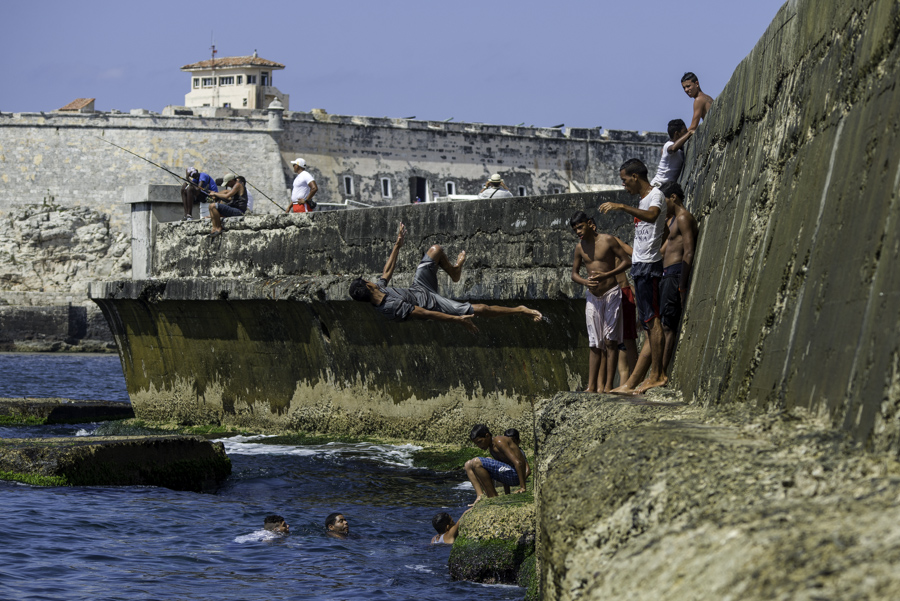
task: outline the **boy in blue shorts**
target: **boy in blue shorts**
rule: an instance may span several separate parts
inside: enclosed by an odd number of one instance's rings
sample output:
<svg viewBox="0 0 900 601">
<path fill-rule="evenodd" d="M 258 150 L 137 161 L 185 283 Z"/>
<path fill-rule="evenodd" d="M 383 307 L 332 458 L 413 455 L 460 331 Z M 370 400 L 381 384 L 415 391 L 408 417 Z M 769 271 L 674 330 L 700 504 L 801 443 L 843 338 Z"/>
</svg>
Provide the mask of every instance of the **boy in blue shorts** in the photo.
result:
<svg viewBox="0 0 900 601">
<path fill-rule="evenodd" d="M 466 462 L 465 469 L 477 495 L 473 505 L 485 497 L 496 497 L 497 493 L 492 480 L 496 480 L 505 485 L 518 487 L 513 494 L 526 492 L 527 463 L 519 446 L 508 436 L 493 436 L 485 424 L 475 424 L 470 434 L 470 440 L 480 449 L 489 451 L 492 457 L 477 457 Z"/>
</svg>

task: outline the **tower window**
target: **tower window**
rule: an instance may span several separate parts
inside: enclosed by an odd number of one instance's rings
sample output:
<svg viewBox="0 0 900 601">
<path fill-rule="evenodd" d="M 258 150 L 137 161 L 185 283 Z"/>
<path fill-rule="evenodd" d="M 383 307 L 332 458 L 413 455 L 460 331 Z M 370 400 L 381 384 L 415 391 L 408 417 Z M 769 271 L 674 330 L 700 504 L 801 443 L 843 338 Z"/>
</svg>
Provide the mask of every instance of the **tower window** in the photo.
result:
<svg viewBox="0 0 900 601">
<path fill-rule="evenodd" d="M 243 76 L 241 75 L 237 75 L 236 78 L 236 83 L 237 85 L 241 85 L 243 82 Z"/>
<path fill-rule="evenodd" d="M 200 78 L 193 78 L 193 88 L 199 88 L 200 86 Z"/>
</svg>

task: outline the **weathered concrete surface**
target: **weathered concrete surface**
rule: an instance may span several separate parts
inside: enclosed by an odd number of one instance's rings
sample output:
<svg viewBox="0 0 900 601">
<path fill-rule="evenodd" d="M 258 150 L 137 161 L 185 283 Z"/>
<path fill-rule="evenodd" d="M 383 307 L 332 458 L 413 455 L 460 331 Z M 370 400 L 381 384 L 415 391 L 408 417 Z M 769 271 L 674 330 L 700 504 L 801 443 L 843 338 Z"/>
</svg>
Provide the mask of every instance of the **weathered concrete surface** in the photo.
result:
<svg viewBox="0 0 900 601">
<path fill-rule="evenodd" d="M 200 437 L 178 436 L 113 436 L 109 437 L 77 437 L 14 439 L 0 439 L 0 478 L 35 483 L 47 483 L 86 486 L 103 485 L 147 485 L 200 492 L 213 489 L 231 473 L 231 463 L 225 453 L 223 443 L 214 443 Z"/>
<path fill-rule="evenodd" d="M 900 598 L 900 543 L 900 464 L 892 456 L 863 453 L 821 420 L 813 419 L 803 412 L 759 416 L 711 414 L 695 406 L 680 406 L 659 395 L 660 405 L 637 405 L 607 396 L 562 394 L 542 404 L 537 412 L 538 556 L 542 597 L 545 601 L 587 599 L 661 600 L 882 599 Z"/>
<path fill-rule="evenodd" d="M 368 434 L 431 441 L 464 442 L 470 424 L 481 422 L 498 431 L 516 426 L 530 442 L 532 399 L 581 386 L 588 370 L 583 291 L 569 280 L 575 239 L 567 220 L 575 210 L 596 209 L 604 200 L 630 201 L 626 194 L 610 192 L 464 203 L 449 203 L 303 216 L 255 217 L 229 221 L 225 235 L 210 239 L 201 224 L 168 224 L 160 227 L 158 279 L 142 282 L 109 282 L 92 285 L 91 296 L 103 310 L 116 337 L 130 395 L 137 416 L 145 420 L 227 424 L 264 429 L 297 429 L 356 435 Z M 436 242 L 443 244 L 451 257 L 466 249 L 469 258 L 461 281 L 453 286 L 443 273 L 440 284 L 445 296 L 477 302 L 534 306 L 548 318 L 538 325 L 523 317 L 476 320 L 481 332 L 475 336 L 457 326 L 428 322 L 392 323 L 346 295 L 349 282 L 358 275 L 380 274 L 401 221 L 410 230 L 393 283 L 407 286 L 423 251 Z M 630 240 L 631 226 L 623 214 L 599 218 L 600 227 Z"/>
<path fill-rule="evenodd" d="M 900 275 L 900 159 L 896 142 L 900 124 L 900 44 L 900 5 L 894 0 L 797 1 L 786 3 L 752 52 L 738 67 L 690 145 L 685 168 L 689 208 L 701 217 L 699 250 L 681 343 L 672 374 L 687 399 L 709 404 L 747 403 L 763 407 L 804 407 L 825 417 L 874 449 L 900 450 Z"/>
<path fill-rule="evenodd" d="M 537 582 L 534 577 L 535 521 L 534 495 L 530 492 L 519 494 L 505 495 L 483 500 L 468 512 L 460 524 L 459 533 L 453 544 L 449 560 L 449 571 L 452 578 L 492 584 L 515 584 L 532 589 L 532 597 L 537 591 Z"/>
<path fill-rule="evenodd" d="M 43 352 L 52 351 L 81 352 L 109 352 L 115 350 L 115 343 L 108 325 L 99 308 L 95 306 L 89 307 L 71 305 L 57 306 L 0 306 L 0 351 L 22 352 L 31 351 Z"/>
<path fill-rule="evenodd" d="M 120 402 L 64 399 L 60 398 L 0 398 L 0 420 L 11 422 L 22 421 L 31 423 L 38 422 L 47 424 L 68 423 L 83 423 L 134 418 L 134 412 L 129 404 Z"/>
</svg>

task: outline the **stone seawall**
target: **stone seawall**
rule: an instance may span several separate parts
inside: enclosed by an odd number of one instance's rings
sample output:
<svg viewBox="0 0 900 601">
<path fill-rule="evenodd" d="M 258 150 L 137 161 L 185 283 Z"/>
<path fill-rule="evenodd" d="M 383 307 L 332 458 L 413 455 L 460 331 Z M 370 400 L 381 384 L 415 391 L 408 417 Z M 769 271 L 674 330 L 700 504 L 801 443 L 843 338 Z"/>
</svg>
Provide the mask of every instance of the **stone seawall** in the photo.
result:
<svg viewBox="0 0 900 601">
<path fill-rule="evenodd" d="M 483 420 L 496 429 L 516 427 L 530 440 L 532 400 L 583 385 L 588 370 L 583 291 L 570 280 L 572 254 L 576 241 L 567 220 L 577 210 L 591 210 L 606 200 L 630 201 L 626 194 L 614 192 L 428 205 L 306 215 L 252 217 L 230 221 L 224 235 L 211 239 L 204 224 L 184 223 L 160 225 L 154 280 L 93 283 L 90 295 L 103 310 L 115 335 L 136 415 L 144 419 L 190 423 L 218 422 L 269 429 L 299 429 L 348 434 L 376 434 L 421 440 L 465 441 L 469 425 Z M 446 296 L 473 302 L 534 306 L 548 318 L 536 324 L 523 317 L 476 319 L 480 334 L 471 334 L 459 326 L 430 322 L 390 323 L 367 305 L 349 300 L 346 288 L 355 276 L 380 274 L 401 221 L 410 229 L 393 283 L 407 286 L 420 257 L 431 244 L 441 243 L 451 257 L 466 249 L 469 258 L 461 281 L 452 285 L 443 273 L 439 283 Z M 600 228 L 630 240 L 631 224 L 622 214 L 599 218 Z"/>
<path fill-rule="evenodd" d="M 701 218 L 699 249 L 683 332 L 673 374 L 686 399 L 708 404 L 745 403 L 768 408 L 806 407 L 876 449 L 900 450 L 900 269 L 900 160 L 895 139 L 900 128 L 900 44 L 900 4 L 892 0 L 800 1 L 786 3 L 750 55 L 740 64 L 690 145 L 685 167 L 689 208 Z"/>
</svg>

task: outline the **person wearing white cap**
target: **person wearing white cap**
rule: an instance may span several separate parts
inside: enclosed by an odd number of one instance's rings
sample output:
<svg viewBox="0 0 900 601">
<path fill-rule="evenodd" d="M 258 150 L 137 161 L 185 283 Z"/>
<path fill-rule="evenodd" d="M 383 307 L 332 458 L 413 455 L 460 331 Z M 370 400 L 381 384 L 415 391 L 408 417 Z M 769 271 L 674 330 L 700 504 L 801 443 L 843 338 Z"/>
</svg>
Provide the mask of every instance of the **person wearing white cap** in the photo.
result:
<svg viewBox="0 0 900 601">
<path fill-rule="evenodd" d="M 313 177 L 306 168 L 306 161 L 302 158 L 298 158 L 290 162 L 293 170 L 297 175 L 294 180 L 291 196 L 291 205 L 287 208 L 286 212 L 293 212 L 297 213 L 306 212 L 310 212 L 316 207 L 315 203 L 312 199 L 318 189 Z"/>
<path fill-rule="evenodd" d="M 490 178 L 482 189 L 478 196 L 480 198 L 499 198 L 512 197 L 513 195 L 506 186 L 501 177 L 498 173 L 494 173 Z"/>
</svg>

